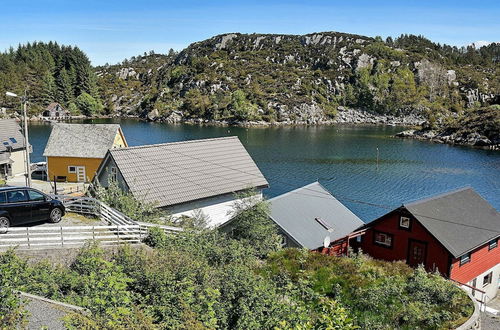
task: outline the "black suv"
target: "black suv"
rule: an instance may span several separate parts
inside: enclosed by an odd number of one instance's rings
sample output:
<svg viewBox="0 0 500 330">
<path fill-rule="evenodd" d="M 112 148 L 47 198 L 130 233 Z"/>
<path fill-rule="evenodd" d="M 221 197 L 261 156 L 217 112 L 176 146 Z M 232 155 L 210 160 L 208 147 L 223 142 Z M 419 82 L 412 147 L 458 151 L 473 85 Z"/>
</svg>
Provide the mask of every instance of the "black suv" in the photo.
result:
<svg viewBox="0 0 500 330">
<path fill-rule="evenodd" d="M 5 233 L 10 226 L 19 225 L 44 221 L 48 221 L 54 223 L 60 222 L 65 212 L 65 208 L 61 201 L 53 199 L 47 195 L 35 189 L 24 187 L 0 187 L 0 233 Z"/>
</svg>

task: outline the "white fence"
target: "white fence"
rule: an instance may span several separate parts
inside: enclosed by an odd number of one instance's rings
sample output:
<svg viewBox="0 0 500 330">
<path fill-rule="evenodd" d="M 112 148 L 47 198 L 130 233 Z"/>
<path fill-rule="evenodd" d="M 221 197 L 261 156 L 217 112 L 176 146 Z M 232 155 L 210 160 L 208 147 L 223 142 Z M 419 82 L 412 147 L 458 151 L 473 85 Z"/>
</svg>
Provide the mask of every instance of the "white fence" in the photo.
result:
<svg viewBox="0 0 500 330">
<path fill-rule="evenodd" d="M 23 227 L 10 227 L 6 233 L 0 235 L 0 249 L 7 248 L 15 246 L 19 248 L 36 248 L 81 246 L 88 240 L 96 241 L 103 245 L 114 245 L 126 243 L 131 244 L 135 244 L 140 243 L 146 233 L 142 231 L 139 225 L 111 225 L 109 226 L 75 226 L 61 227 L 55 226 Z"/>
<path fill-rule="evenodd" d="M 139 244 L 148 234 L 149 228 L 154 227 L 160 228 L 167 233 L 176 233 L 182 231 L 182 228 L 139 222 L 134 220 L 94 198 L 58 195 L 51 197 L 61 200 L 66 207 L 66 211 L 87 215 L 97 216 L 107 222 L 110 225 L 102 226 L 60 226 L 14 227 L 9 228 L 6 234 L 0 234 L 0 250 L 5 248 L 16 247 L 25 249 L 79 246 L 90 240 L 97 241 L 102 245 L 133 244 Z"/>
</svg>

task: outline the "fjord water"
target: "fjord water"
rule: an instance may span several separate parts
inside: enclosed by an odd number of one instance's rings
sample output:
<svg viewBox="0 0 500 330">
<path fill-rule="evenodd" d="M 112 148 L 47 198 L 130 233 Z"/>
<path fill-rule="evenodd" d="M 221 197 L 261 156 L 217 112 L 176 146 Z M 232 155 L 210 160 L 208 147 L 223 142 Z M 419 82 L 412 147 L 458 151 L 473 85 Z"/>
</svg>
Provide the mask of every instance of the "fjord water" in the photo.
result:
<svg viewBox="0 0 500 330">
<path fill-rule="evenodd" d="M 265 190 L 266 197 L 273 197 L 317 180 L 364 221 L 370 221 L 403 203 L 466 186 L 471 186 L 493 205 L 496 209 L 500 211 L 500 152 L 393 138 L 394 134 L 405 129 L 401 127 L 379 126 L 328 126 L 253 128 L 160 124 L 126 119 L 117 120 L 103 119 L 83 122 L 90 123 L 120 123 L 130 146 L 237 135 L 245 146 L 269 182 L 270 188 Z M 46 123 L 33 123 L 30 127 L 30 141 L 33 146 L 32 161 L 43 161 L 43 150 L 50 134 L 51 126 Z M 92 137 L 84 137 L 81 143 L 92 143 Z M 377 147 L 380 159 L 377 164 Z"/>
</svg>

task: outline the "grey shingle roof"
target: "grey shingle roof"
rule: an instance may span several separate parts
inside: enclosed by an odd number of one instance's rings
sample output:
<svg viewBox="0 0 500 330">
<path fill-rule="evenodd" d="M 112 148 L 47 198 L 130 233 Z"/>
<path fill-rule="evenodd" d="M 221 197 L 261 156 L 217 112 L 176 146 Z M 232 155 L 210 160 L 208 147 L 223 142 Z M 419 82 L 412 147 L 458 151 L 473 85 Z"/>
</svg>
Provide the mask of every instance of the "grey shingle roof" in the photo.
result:
<svg viewBox="0 0 500 330">
<path fill-rule="evenodd" d="M 471 188 L 465 188 L 436 196 L 404 205 L 405 208 L 456 258 L 493 239 L 500 236 L 500 214 L 485 200 Z"/>
<path fill-rule="evenodd" d="M 120 125 L 116 124 L 54 124 L 46 147 L 43 156 L 48 157 L 67 157 L 90 158 L 104 158 L 108 149 L 112 148 L 117 133 L 120 129 Z"/>
<path fill-rule="evenodd" d="M 239 191 L 252 187 L 261 187 L 269 185 L 266 180 L 246 150 L 237 137 L 228 137 L 160 144 L 110 150 L 111 155 L 134 196 L 147 202 L 156 202 L 158 207 L 163 207 Z"/>
<path fill-rule="evenodd" d="M 361 220 L 345 206 L 341 203 L 317 182 L 315 182 L 271 199 L 269 200 L 270 204 L 270 215 L 274 222 L 279 226 L 299 244 L 309 249 L 315 249 L 323 246 L 323 243 L 326 236 L 330 237 L 331 241 L 344 237 L 363 224 Z M 331 230 L 327 229 L 316 220 L 316 218 L 321 219 Z"/>
<path fill-rule="evenodd" d="M 15 119 L 2 119 L 0 122 L 0 152 L 7 150 L 7 145 L 3 143 L 7 143 L 13 150 L 20 149 L 24 148 L 24 137 L 22 133 L 19 125 Z M 12 137 L 15 140 L 11 140 Z"/>
</svg>

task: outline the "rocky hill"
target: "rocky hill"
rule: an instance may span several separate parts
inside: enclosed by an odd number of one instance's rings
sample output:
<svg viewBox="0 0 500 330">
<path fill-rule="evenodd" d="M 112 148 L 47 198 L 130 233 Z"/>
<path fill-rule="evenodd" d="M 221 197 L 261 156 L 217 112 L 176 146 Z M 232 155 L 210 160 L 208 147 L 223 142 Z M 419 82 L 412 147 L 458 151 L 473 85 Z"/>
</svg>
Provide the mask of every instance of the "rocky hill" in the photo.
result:
<svg viewBox="0 0 500 330">
<path fill-rule="evenodd" d="M 441 122 L 445 118 L 461 114 L 465 109 L 500 102 L 500 44 L 493 44 L 477 49 L 471 47 L 459 49 L 451 46 L 435 44 L 421 36 L 403 35 L 398 38 L 385 40 L 344 33 L 328 32 L 305 35 L 237 34 L 224 34 L 191 45 L 178 54 L 144 56 L 117 66 L 98 68 L 98 73 L 108 110 L 113 113 L 141 115 L 152 120 L 162 120 L 172 122 L 188 120 L 197 122 L 206 121 L 239 122 L 258 121 L 282 123 L 319 123 L 361 121 L 392 121 L 397 117 L 410 118 L 409 123 L 418 122 L 419 117 L 431 122 Z M 349 109 L 360 109 L 367 112 L 354 111 Z"/>
</svg>

